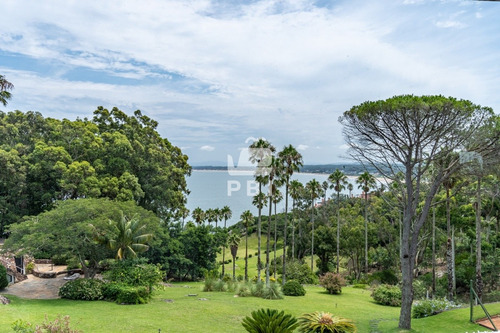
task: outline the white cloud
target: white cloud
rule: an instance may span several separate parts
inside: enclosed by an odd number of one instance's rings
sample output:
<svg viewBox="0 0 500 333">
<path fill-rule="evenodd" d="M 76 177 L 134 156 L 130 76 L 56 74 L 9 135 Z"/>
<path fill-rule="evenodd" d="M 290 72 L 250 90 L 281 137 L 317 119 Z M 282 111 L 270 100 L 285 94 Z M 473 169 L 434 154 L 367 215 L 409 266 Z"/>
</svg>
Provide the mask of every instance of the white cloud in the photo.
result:
<svg viewBox="0 0 500 333">
<path fill-rule="evenodd" d="M 210 152 L 215 150 L 215 147 L 209 145 L 205 145 L 199 148 L 201 149 L 199 150 L 206 151 Z"/>
<path fill-rule="evenodd" d="M 297 146 L 297 150 L 301 150 L 304 151 L 308 149 L 309 147 L 308 145 L 300 144 Z"/>
</svg>

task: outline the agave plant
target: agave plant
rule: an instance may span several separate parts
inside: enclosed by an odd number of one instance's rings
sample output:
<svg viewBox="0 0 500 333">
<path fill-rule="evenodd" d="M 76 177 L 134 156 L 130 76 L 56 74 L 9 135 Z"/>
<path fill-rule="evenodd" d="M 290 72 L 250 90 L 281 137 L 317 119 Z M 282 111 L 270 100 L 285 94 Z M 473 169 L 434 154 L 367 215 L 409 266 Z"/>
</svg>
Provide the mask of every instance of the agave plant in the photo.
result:
<svg viewBox="0 0 500 333">
<path fill-rule="evenodd" d="M 285 314 L 284 311 L 279 312 L 278 310 L 272 309 L 259 309 L 251 313 L 251 318 L 249 315 L 243 319 L 242 324 L 248 333 L 291 333 L 299 326 L 296 318 L 289 314 Z"/>
<path fill-rule="evenodd" d="M 299 319 L 299 328 L 300 332 L 307 333 L 325 333 L 329 332 L 334 333 L 353 333 L 357 332 L 357 329 L 353 322 L 349 319 L 344 318 L 336 316 L 334 316 L 330 313 L 326 312 L 312 312 L 314 313 L 303 314 Z"/>
</svg>

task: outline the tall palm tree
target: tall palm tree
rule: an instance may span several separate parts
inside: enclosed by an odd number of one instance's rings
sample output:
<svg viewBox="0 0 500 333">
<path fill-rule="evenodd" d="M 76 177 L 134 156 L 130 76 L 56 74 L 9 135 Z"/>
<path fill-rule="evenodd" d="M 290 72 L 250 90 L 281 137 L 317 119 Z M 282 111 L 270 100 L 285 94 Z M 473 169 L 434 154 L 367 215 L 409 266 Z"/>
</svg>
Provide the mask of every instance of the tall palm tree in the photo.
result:
<svg viewBox="0 0 500 333">
<path fill-rule="evenodd" d="M 236 279 L 235 274 L 235 263 L 238 249 L 240 241 L 241 240 L 239 235 L 238 234 L 233 232 L 229 236 L 229 237 L 228 241 L 232 257 L 233 257 L 233 281 L 237 280 Z"/>
<path fill-rule="evenodd" d="M 205 212 L 200 207 L 196 207 L 192 212 L 192 217 L 198 225 L 202 225 L 205 220 Z"/>
<path fill-rule="evenodd" d="M 287 241 L 288 207 L 288 199 L 289 191 L 290 179 L 294 172 L 299 171 L 301 166 L 303 165 L 302 155 L 290 144 L 290 145 L 284 147 L 282 151 L 278 153 L 278 157 L 282 160 L 283 167 L 282 176 L 283 183 L 285 184 L 285 219 L 283 229 L 283 263 L 282 284 L 284 285 L 286 281 L 286 251 Z"/>
<path fill-rule="evenodd" d="M 216 220 L 215 213 L 214 209 L 210 208 L 205 211 L 205 218 L 207 222 L 207 225 L 209 225 Z"/>
<path fill-rule="evenodd" d="M 266 286 L 269 286 L 270 282 L 270 250 L 271 228 L 272 209 L 273 203 L 273 198 L 277 189 L 276 178 L 279 177 L 279 173 L 281 169 L 281 163 L 280 159 L 273 156 L 271 156 L 268 173 L 268 180 L 269 184 L 268 197 L 269 201 L 268 203 L 269 207 L 268 222 L 267 228 L 266 261 Z"/>
<path fill-rule="evenodd" d="M 276 264 L 276 258 L 277 248 L 276 250 L 277 242 L 277 204 L 283 200 L 283 196 L 281 192 L 278 188 L 276 188 L 273 194 L 273 198 L 272 199 L 274 206 L 274 250 L 273 248 L 274 254 L 274 279 L 276 280 L 277 269 Z M 276 187 L 277 187 L 282 184 L 280 184 L 276 183 Z"/>
<path fill-rule="evenodd" d="M 0 75 L 0 103 L 2 103 L 4 107 L 8 104 L 7 100 L 11 99 L 11 93 L 8 91 L 13 89 L 14 87 L 12 83 L 8 81 L 7 80 L 3 75 Z"/>
<path fill-rule="evenodd" d="M 328 181 L 326 181 L 326 180 L 322 182 L 321 185 L 323 192 L 323 197 L 322 201 L 323 209 L 323 221 L 326 227 L 327 224 L 328 226 L 328 219 L 326 214 L 326 210 L 327 192 L 328 188 L 330 187 Z"/>
<path fill-rule="evenodd" d="M 337 232 L 336 249 L 337 253 L 336 270 L 339 274 L 339 260 L 340 254 L 339 250 L 340 242 L 340 193 L 345 187 L 348 184 L 347 177 L 343 172 L 337 169 L 331 174 L 330 174 L 328 179 L 332 184 L 331 189 L 332 187 L 337 194 Z"/>
<path fill-rule="evenodd" d="M 353 186 L 353 184 L 349 182 L 347 185 L 347 188 L 349 192 L 349 198 L 353 197 L 352 196 Z"/>
<path fill-rule="evenodd" d="M 292 202 L 293 219 L 292 220 L 292 259 L 296 258 L 295 257 L 295 232 L 296 202 L 301 196 L 301 192 L 302 192 L 304 188 L 301 182 L 297 180 L 292 180 L 289 185 L 289 191 L 293 201 Z"/>
<path fill-rule="evenodd" d="M 263 207 L 267 206 L 266 196 L 264 192 L 260 192 L 254 196 L 253 199 L 252 204 L 256 207 L 257 207 L 260 214 L 259 215 L 257 225 L 258 246 L 257 253 L 257 263 L 258 281 L 260 281 L 261 271 L 262 267 L 262 263 L 260 258 L 261 246 L 261 212 Z"/>
<path fill-rule="evenodd" d="M 312 180 L 307 183 L 305 187 L 310 199 L 311 199 L 311 222 L 312 226 L 311 239 L 311 271 L 313 271 L 314 257 L 314 231 L 315 227 L 314 220 L 314 205 L 315 199 L 321 196 L 322 194 L 322 189 L 321 185 L 317 180 L 313 178 Z"/>
<path fill-rule="evenodd" d="M 368 194 L 371 189 L 375 188 L 376 182 L 375 177 L 365 170 L 356 180 L 356 184 L 357 182 L 359 188 L 363 191 L 365 202 L 364 212 L 365 230 L 365 272 L 368 272 L 368 221 L 367 217 L 368 203 Z"/>
<path fill-rule="evenodd" d="M 120 260 L 128 258 L 136 258 L 138 253 L 146 252 L 150 247 L 146 244 L 153 238 L 153 234 L 147 232 L 147 225 L 141 223 L 139 219 L 136 216 L 129 220 L 122 212 L 120 221 L 114 221 L 110 220 L 109 223 L 113 228 L 115 233 L 106 239 L 108 245 L 111 250 L 116 251 L 116 258 Z"/>
<path fill-rule="evenodd" d="M 226 230 L 226 228 L 227 220 L 231 218 L 232 216 L 232 212 L 230 208 L 226 204 L 220 211 L 221 215 L 224 220 L 224 230 Z M 225 252 L 226 248 L 225 246 L 225 242 L 223 243 L 223 247 L 222 256 L 223 254 L 222 263 L 223 261 L 222 270 L 222 277 L 224 277 L 225 271 Z"/>
<path fill-rule="evenodd" d="M 261 237 L 262 209 L 263 205 L 261 200 L 262 198 L 262 185 L 267 184 L 267 167 L 269 164 L 269 160 L 274 152 L 275 151 L 275 147 L 263 138 L 259 138 L 258 140 L 252 143 L 249 147 L 250 154 L 249 159 L 250 163 L 256 164 L 255 178 L 259 185 L 259 189 L 257 206 L 258 210 L 258 225 L 257 229 L 258 245 L 257 261 L 258 271 L 258 281 L 260 281 L 262 264 L 261 261 Z"/>
<path fill-rule="evenodd" d="M 245 281 L 248 281 L 248 239 L 249 227 L 253 225 L 254 221 L 254 218 L 252 214 L 249 210 L 245 210 L 240 216 L 240 218 L 245 228 L 245 277 Z"/>
</svg>

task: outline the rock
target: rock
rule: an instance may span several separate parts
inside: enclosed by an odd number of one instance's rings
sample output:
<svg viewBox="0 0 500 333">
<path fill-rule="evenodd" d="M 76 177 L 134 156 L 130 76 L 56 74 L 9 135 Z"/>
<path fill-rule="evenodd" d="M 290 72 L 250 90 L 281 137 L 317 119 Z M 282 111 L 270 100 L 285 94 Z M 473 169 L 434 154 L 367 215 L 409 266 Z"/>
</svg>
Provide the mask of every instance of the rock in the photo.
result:
<svg viewBox="0 0 500 333">
<path fill-rule="evenodd" d="M 163 301 L 167 303 L 172 303 L 175 301 L 171 299 L 164 299 Z"/>
<path fill-rule="evenodd" d="M 188 294 L 187 296 L 193 297 L 197 296 L 197 294 Z"/>
<path fill-rule="evenodd" d="M 203 301 L 208 301 L 208 299 L 206 298 L 198 298 L 198 300 Z"/>
<path fill-rule="evenodd" d="M 0 296 L 0 304 L 6 305 L 10 303 L 10 300 L 7 298 L 1 295 Z"/>
</svg>

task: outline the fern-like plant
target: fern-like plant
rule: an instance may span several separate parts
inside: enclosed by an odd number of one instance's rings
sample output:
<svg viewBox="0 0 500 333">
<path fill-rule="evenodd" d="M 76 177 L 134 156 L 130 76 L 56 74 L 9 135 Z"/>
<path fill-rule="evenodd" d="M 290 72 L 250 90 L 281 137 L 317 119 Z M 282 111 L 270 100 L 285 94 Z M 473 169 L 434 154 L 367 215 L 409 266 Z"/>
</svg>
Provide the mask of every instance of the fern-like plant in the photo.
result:
<svg viewBox="0 0 500 333">
<path fill-rule="evenodd" d="M 285 314 L 284 311 L 279 312 L 278 310 L 272 309 L 258 309 L 260 310 L 253 311 L 250 316 L 245 317 L 241 323 L 248 333 L 291 333 L 299 326 L 296 318 L 289 314 Z"/>
<path fill-rule="evenodd" d="M 336 316 L 334 316 L 330 313 L 326 312 L 312 312 L 314 313 L 303 314 L 299 319 L 299 328 L 300 332 L 307 333 L 325 333 L 329 332 L 334 333 L 353 333 L 357 332 L 357 329 L 353 322 L 349 319 L 344 318 Z"/>
</svg>

